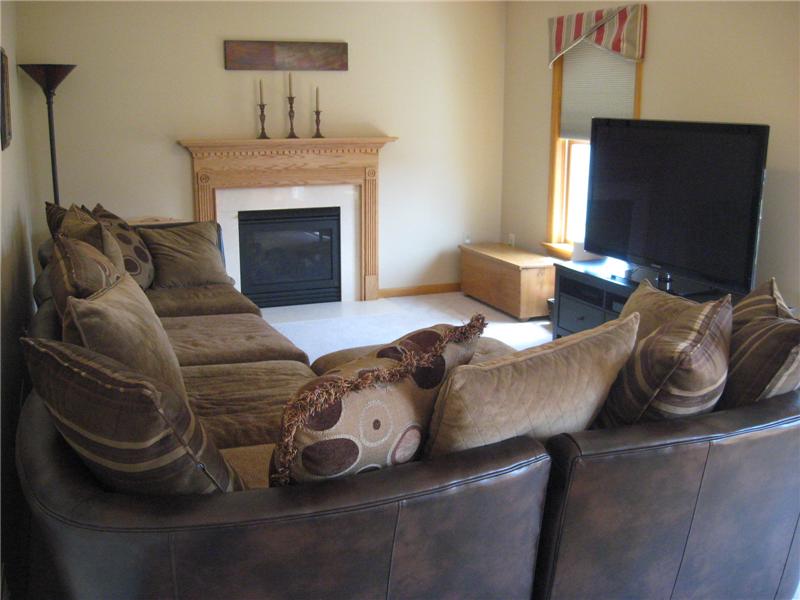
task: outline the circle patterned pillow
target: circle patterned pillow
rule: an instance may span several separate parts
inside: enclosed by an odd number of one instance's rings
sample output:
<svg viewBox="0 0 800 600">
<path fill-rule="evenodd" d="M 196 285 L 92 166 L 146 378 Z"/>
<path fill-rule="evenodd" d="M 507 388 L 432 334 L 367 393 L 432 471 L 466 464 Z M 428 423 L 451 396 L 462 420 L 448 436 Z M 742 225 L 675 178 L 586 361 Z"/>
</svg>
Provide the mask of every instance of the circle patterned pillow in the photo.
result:
<svg viewBox="0 0 800 600">
<path fill-rule="evenodd" d="M 155 270 L 151 254 L 139 234 L 125 221 L 113 213 L 104 208 L 101 204 L 97 204 L 92 211 L 92 216 L 104 226 L 116 239 L 122 252 L 125 269 L 134 279 L 142 289 L 147 289 L 153 284 Z"/>
<path fill-rule="evenodd" d="M 284 409 L 280 439 L 270 466 L 272 485 L 327 479 L 375 470 L 413 460 L 423 443 L 439 389 L 451 368 L 471 361 L 475 341 L 485 327 L 485 317 L 477 314 L 464 326 L 438 325 L 413 332 L 379 349 L 331 370 L 300 388 Z"/>
</svg>

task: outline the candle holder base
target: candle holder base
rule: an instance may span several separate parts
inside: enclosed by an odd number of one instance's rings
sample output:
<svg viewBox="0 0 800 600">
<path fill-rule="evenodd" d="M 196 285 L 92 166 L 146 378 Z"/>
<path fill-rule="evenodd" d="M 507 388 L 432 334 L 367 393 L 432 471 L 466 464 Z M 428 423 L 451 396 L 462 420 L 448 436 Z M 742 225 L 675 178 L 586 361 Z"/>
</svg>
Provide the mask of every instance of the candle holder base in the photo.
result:
<svg viewBox="0 0 800 600">
<path fill-rule="evenodd" d="M 316 129 L 315 134 L 311 137 L 316 138 L 324 138 L 320 131 L 320 124 L 321 120 L 320 117 L 321 111 L 317 110 L 314 111 L 315 115 L 315 119 Z"/>
<path fill-rule="evenodd" d="M 289 106 L 288 114 L 290 122 L 290 129 L 287 139 L 297 139 L 298 137 L 294 130 L 294 122 L 295 112 L 293 107 L 294 103 L 295 97 L 290 95 L 287 98 Z"/>
<path fill-rule="evenodd" d="M 258 105 L 260 112 L 259 116 L 261 127 L 260 133 L 256 139 L 270 139 L 266 133 L 265 126 L 266 114 L 265 112 L 266 104 L 260 102 Z"/>
</svg>

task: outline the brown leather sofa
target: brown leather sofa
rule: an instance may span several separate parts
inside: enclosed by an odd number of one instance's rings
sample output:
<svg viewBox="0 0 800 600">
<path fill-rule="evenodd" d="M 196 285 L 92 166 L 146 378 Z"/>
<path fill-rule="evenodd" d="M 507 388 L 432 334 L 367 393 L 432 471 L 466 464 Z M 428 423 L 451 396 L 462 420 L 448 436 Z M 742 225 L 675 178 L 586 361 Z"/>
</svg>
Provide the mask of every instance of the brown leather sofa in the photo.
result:
<svg viewBox="0 0 800 600">
<path fill-rule="evenodd" d="M 791 598 L 800 578 L 800 393 L 795 392 L 751 406 L 687 419 L 554 436 L 545 445 L 526 437 L 335 481 L 207 496 L 155 497 L 111 493 L 100 486 L 55 429 L 41 399 L 33 393 L 23 407 L 17 435 L 17 468 L 35 523 L 32 596 L 88 598 L 254 598 L 270 597 L 391 598 L 729 598 Z M 35 336 L 54 329 L 42 317 L 34 322 Z M 350 356 L 347 351 L 325 359 L 334 363 Z M 313 370 L 326 370 L 319 360 Z"/>
</svg>

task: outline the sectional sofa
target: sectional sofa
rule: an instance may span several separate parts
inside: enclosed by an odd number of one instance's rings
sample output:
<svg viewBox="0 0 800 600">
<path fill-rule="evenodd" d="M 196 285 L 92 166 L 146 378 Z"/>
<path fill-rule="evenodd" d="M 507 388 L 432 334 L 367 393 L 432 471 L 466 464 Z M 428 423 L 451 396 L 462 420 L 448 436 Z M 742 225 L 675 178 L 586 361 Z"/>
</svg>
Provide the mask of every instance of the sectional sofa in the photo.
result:
<svg viewBox="0 0 800 600">
<path fill-rule="evenodd" d="M 201 289 L 179 288 L 146 292 L 176 352 L 192 406 L 226 458 L 251 480 L 248 491 L 199 495 L 157 496 L 115 492 L 100 484 L 59 433 L 41 398 L 33 391 L 24 405 L 17 434 L 17 468 L 35 523 L 32 588 L 33 597 L 118 598 L 259 598 L 263 597 L 404 598 L 768 597 L 790 599 L 800 580 L 800 392 L 789 392 L 755 404 L 689 418 L 556 435 L 542 441 L 526 435 L 352 477 L 267 489 L 265 447 L 276 439 L 283 407 L 295 391 L 314 377 L 375 348 L 349 349 L 323 357 L 310 366 L 304 353 L 261 319 L 258 309 L 228 284 Z M 45 270 L 35 286 L 38 309 L 28 334 L 33 338 L 60 339 L 58 317 L 45 282 L 50 255 L 45 246 L 39 257 Z M 471 363 L 476 366 L 514 351 L 496 340 L 480 339 Z"/>
</svg>

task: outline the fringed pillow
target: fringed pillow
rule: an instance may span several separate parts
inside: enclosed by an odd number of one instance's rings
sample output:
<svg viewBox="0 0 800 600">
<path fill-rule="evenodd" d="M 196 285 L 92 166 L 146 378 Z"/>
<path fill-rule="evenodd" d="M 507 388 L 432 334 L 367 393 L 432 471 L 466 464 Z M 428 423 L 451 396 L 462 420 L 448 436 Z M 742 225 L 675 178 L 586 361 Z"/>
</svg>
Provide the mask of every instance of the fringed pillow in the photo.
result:
<svg viewBox="0 0 800 600">
<path fill-rule="evenodd" d="M 472 360 L 475 340 L 485 329 L 485 317 L 477 314 L 464 326 L 438 325 L 413 332 L 388 345 L 330 371 L 303 386 L 284 408 L 280 439 L 270 467 L 272 485 L 328 479 L 378 469 L 411 461 L 422 447 L 439 389 L 451 369 Z"/>
</svg>

